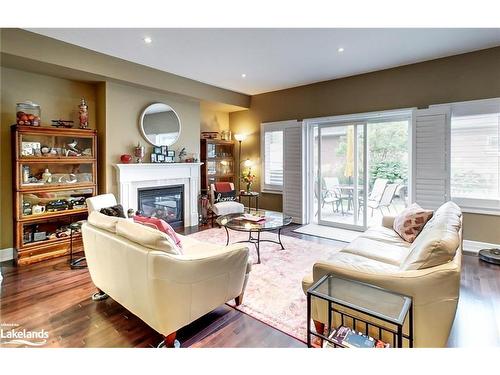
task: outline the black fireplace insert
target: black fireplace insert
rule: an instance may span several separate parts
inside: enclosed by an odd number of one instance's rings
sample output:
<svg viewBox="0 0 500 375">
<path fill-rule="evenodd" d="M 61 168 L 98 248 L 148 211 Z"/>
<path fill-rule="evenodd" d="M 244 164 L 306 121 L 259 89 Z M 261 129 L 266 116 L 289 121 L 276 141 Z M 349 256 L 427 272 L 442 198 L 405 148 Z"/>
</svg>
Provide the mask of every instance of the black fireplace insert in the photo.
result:
<svg viewBox="0 0 500 375">
<path fill-rule="evenodd" d="M 149 217 L 154 217 L 162 219 L 174 227 L 180 227 L 184 225 L 184 185 L 174 185 L 170 186 L 149 188 L 142 188 L 138 189 L 138 211 L 143 215 Z"/>
</svg>

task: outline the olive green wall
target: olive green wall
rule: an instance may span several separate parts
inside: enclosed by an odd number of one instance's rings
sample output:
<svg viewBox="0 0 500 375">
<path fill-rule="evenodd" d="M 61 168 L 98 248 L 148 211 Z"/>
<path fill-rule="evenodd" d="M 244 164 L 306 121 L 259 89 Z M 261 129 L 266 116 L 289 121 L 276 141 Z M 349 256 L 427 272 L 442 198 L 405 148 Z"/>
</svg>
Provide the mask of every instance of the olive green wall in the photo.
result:
<svg viewBox="0 0 500 375">
<path fill-rule="evenodd" d="M 251 136 L 243 143 L 242 160 L 249 158 L 260 164 L 260 123 L 265 122 L 308 118 L 412 107 L 422 108 L 434 104 L 497 97 L 500 97 L 500 47 L 488 49 L 386 70 L 257 95 L 252 97 L 249 110 L 230 113 L 230 126 L 233 133 L 245 133 Z M 464 214 L 464 235 L 466 239 L 496 243 L 500 243 L 500 216 Z M 261 201 L 262 207 L 281 211 L 282 205 L 281 195 L 263 194 Z M 260 186 L 260 181 L 256 181 L 256 191 Z M 259 178 L 260 171 L 255 169 Z"/>
<path fill-rule="evenodd" d="M 1 67 L 1 116 L 0 123 L 1 145 L 1 184 L 0 188 L 1 196 L 1 212 L 0 249 L 12 247 L 13 230 L 12 221 L 12 166 L 11 149 L 10 126 L 16 122 L 16 103 L 27 100 L 31 100 L 41 106 L 41 113 L 42 125 L 50 125 L 52 119 L 74 120 L 78 124 L 78 107 L 82 95 L 87 100 L 89 107 L 89 124 L 91 128 L 96 128 L 96 85 L 87 83 L 73 81 Z"/>
</svg>

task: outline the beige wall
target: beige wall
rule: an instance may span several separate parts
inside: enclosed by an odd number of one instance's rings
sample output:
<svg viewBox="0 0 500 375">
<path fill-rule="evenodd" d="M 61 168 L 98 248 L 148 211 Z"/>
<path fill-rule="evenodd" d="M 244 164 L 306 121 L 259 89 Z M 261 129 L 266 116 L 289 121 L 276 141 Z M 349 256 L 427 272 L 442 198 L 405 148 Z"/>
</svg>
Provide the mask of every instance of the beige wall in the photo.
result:
<svg viewBox="0 0 500 375">
<path fill-rule="evenodd" d="M 1 138 L 1 214 L 0 249 L 12 247 L 13 230 L 12 223 L 12 168 L 11 149 L 10 126 L 16 122 L 16 103 L 27 100 L 31 100 L 41 106 L 42 125 L 50 125 L 52 119 L 73 120 L 78 125 L 78 106 L 82 96 L 86 98 L 89 106 L 89 123 L 92 128 L 96 128 L 96 85 L 57 78 L 6 68 L 1 68 L 1 120 L 0 124 Z"/>
<path fill-rule="evenodd" d="M 242 132 L 251 135 L 243 144 L 242 160 L 248 157 L 254 160 L 259 160 L 260 154 L 260 123 L 264 122 L 297 119 L 410 107 L 426 107 L 433 104 L 496 97 L 500 97 L 500 47 L 489 49 L 411 65 L 279 91 L 253 96 L 249 110 L 230 113 L 230 126 L 233 133 Z M 466 239 L 496 243 L 500 243 L 500 216 L 494 216 L 465 214 L 464 233 Z M 263 194 L 261 201 L 262 206 L 270 209 L 281 210 L 282 202 L 280 195 Z"/>
<path fill-rule="evenodd" d="M 200 118 L 201 116 L 200 130 L 203 131 L 221 132 L 223 130 L 229 130 L 229 113 L 213 109 L 202 103 L 200 107 Z"/>
<path fill-rule="evenodd" d="M 155 69 L 103 54 L 21 29 L 8 29 L 2 28 L 0 32 L 0 48 L 2 55 L 2 65 L 30 71 L 78 80 L 95 81 L 114 81 L 136 86 L 171 92 L 209 101 L 248 108 L 249 96 Z"/>
<path fill-rule="evenodd" d="M 143 110 L 150 104 L 154 102 L 163 102 L 171 106 L 179 115 L 181 122 L 181 132 L 178 141 L 168 148 L 178 151 L 184 147 L 188 153 L 199 153 L 200 143 L 200 108 L 199 101 L 175 94 L 168 94 L 151 90 L 140 89 L 130 86 L 107 82 L 106 87 L 106 158 L 104 163 L 106 170 L 106 192 L 118 193 L 116 182 L 116 171 L 113 164 L 119 163 L 120 155 L 127 153 L 133 155 L 133 149 L 139 142 L 146 147 L 146 155 L 145 160 L 149 161 L 152 146 L 145 141 L 139 130 L 139 117 Z"/>
</svg>

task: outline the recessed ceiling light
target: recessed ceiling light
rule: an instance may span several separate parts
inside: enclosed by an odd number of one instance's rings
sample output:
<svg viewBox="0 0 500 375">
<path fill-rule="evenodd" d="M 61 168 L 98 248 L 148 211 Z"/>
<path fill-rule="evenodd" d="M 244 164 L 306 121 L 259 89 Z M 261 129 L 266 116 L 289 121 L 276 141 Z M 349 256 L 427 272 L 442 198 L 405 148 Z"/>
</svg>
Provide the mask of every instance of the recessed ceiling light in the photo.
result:
<svg viewBox="0 0 500 375">
<path fill-rule="evenodd" d="M 344 52 L 344 48 L 343 47 L 339 47 L 337 51 L 340 53 Z"/>
<path fill-rule="evenodd" d="M 244 73 L 242 74 L 241 75 L 242 78 L 246 78 L 246 74 Z"/>
<path fill-rule="evenodd" d="M 144 37 L 144 42 L 147 44 L 151 44 L 152 42 L 152 38 L 150 37 Z"/>
</svg>

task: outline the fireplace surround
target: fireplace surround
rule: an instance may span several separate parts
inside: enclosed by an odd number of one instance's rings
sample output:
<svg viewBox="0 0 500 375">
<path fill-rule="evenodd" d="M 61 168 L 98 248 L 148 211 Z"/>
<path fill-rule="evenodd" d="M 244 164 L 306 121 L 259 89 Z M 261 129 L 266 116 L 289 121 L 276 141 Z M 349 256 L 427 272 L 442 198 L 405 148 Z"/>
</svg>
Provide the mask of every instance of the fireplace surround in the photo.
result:
<svg viewBox="0 0 500 375">
<path fill-rule="evenodd" d="M 175 186 L 183 186 L 183 223 L 184 227 L 194 226 L 198 224 L 198 199 L 200 191 L 200 167 L 201 163 L 166 163 L 162 164 L 146 163 L 139 164 L 116 164 L 115 167 L 117 173 L 116 178 L 119 201 L 126 210 L 131 208 L 137 211 L 139 191 L 143 189 L 157 189 Z"/>
</svg>

